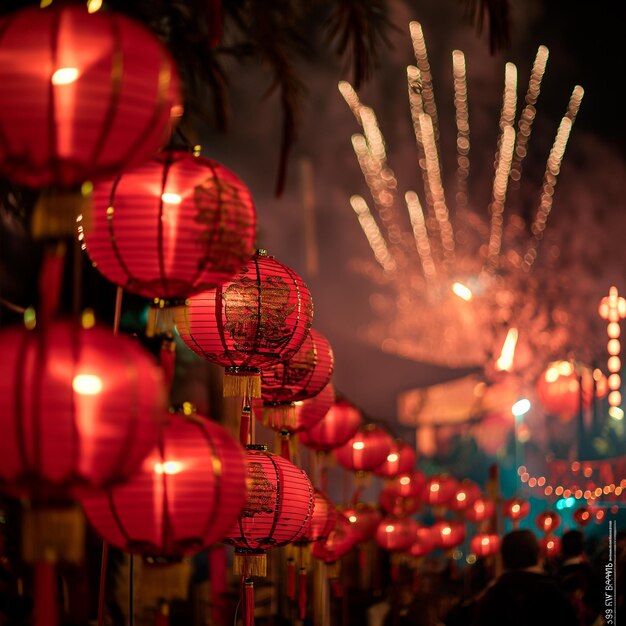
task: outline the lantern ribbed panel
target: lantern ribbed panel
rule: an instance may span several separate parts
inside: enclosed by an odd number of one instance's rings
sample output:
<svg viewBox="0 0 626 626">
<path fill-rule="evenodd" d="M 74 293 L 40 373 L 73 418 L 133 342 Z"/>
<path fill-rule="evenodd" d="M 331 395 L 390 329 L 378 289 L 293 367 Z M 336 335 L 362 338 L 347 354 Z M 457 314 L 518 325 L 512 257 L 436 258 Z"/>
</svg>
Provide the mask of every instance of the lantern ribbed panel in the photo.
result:
<svg viewBox="0 0 626 626">
<path fill-rule="evenodd" d="M 449 503 L 450 510 L 457 511 L 464 511 L 473 504 L 473 502 L 481 496 L 481 491 L 479 486 L 471 480 L 465 479 L 464 478 L 458 486 L 454 494 Z"/>
<path fill-rule="evenodd" d="M 100 487 L 123 480 L 136 471 L 156 441 L 158 428 L 165 406 L 164 386 L 161 372 L 151 357 L 137 342 L 122 336 L 115 337 L 107 329 L 96 327 L 86 330 L 71 321 L 54 321 L 43 330 L 29 331 L 17 326 L 0 331 L 2 354 L 0 362 L 0 476 L 13 487 L 27 490 L 32 496 L 44 498 L 62 489 L 74 486 Z"/>
<path fill-rule="evenodd" d="M 355 435 L 343 445 L 334 450 L 337 461 L 345 468 L 352 471 L 362 472 L 371 471 L 384 463 L 391 450 L 393 441 L 388 432 L 372 424 L 368 424 L 359 429 Z"/>
<path fill-rule="evenodd" d="M 408 550 L 415 541 L 418 525 L 413 519 L 406 517 L 389 516 L 382 519 L 379 524 L 376 530 L 375 539 L 377 544 L 384 549 L 393 552 L 399 552 Z"/>
<path fill-rule="evenodd" d="M 322 540 L 327 538 L 334 527 L 335 526 L 338 514 L 334 505 L 326 495 L 315 487 L 315 500 L 314 507 L 309 524 L 304 534 L 299 541 L 302 542 L 313 542 Z"/>
<path fill-rule="evenodd" d="M 218 163 L 181 151 L 165 151 L 139 166 L 115 178 L 95 185 L 93 197 L 93 229 L 85 234 L 84 244 L 91 259 L 105 278 L 129 291 L 150 298 L 179 300 L 222 284 L 238 272 L 253 253 L 256 217 L 253 201 L 247 188 L 233 173 Z"/>
<path fill-rule="evenodd" d="M 7 15 L 0 23 L 0 171 L 17 183 L 33 187 L 56 185 L 64 187 L 79 184 L 88 179 L 111 176 L 150 157 L 168 138 L 173 117 L 181 115 L 179 81 L 175 65 L 166 49 L 148 29 L 119 13 L 104 11 L 89 14 L 84 6 L 57 2 L 44 9 L 32 7 Z M 64 69 L 65 77 L 54 73 Z"/>
<path fill-rule="evenodd" d="M 458 487 L 458 481 L 449 475 L 442 474 L 429 477 L 423 489 L 423 501 L 430 506 L 444 506 L 450 503 Z"/>
<path fill-rule="evenodd" d="M 217 289 L 204 292 L 190 298 L 186 307 L 175 312 L 176 324 L 181 337 L 188 347 L 207 360 L 229 368 L 260 368 L 267 364 L 282 360 L 289 360 L 295 355 L 304 341 L 312 323 L 313 307 L 310 292 L 300 277 L 291 269 L 268 256 L 257 254 L 245 264 L 237 276 Z"/>
<path fill-rule="evenodd" d="M 500 539 L 497 534 L 480 533 L 473 537 L 470 542 L 470 551 L 478 557 L 485 557 L 493 555 L 498 552 L 500 545 Z"/>
<path fill-rule="evenodd" d="M 320 393 L 309 399 L 296 404 L 295 416 L 296 420 L 295 427 L 290 431 L 297 432 L 310 429 L 322 420 L 335 402 L 335 391 L 331 383 L 328 383 Z"/>
<path fill-rule="evenodd" d="M 555 531 L 559 527 L 561 523 L 561 518 L 559 514 L 555 512 L 551 511 L 546 511 L 539 514 L 536 518 L 535 522 L 538 529 L 543 532 L 548 533 Z"/>
<path fill-rule="evenodd" d="M 285 545 L 301 538 L 305 532 L 314 508 L 314 492 L 312 484 L 304 471 L 285 459 L 261 449 L 248 449 L 246 453 L 247 502 L 239 518 L 226 534 L 225 542 L 242 550 L 264 550 Z"/>
<path fill-rule="evenodd" d="M 393 442 L 390 452 L 385 460 L 382 464 L 373 470 L 373 474 L 386 478 L 392 478 L 400 474 L 405 474 L 411 472 L 416 462 L 416 453 L 412 446 L 402 441 L 397 440 Z"/>
<path fill-rule="evenodd" d="M 343 515 L 348 519 L 352 526 L 358 543 L 367 541 L 373 537 L 382 518 L 381 513 L 373 506 L 366 503 L 359 502 L 354 505 L 342 510 Z"/>
<path fill-rule="evenodd" d="M 359 410 L 346 400 L 338 400 L 328 411 L 324 417 L 312 427 L 299 433 L 300 442 L 316 451 L 329 451 L 344 444 L 358 431 L 362 418 Z"/>
<path fill-rule="evenodd" d="M 525 518 L 530 512 L 530 505 L 528 501 L 517 497 L 504 501 L 502 509 L 504 516 L 512 520 L 519 520 Z"/>
<path fill-rule="evenodd" d="M 107 542 L 123 550 L 149 556 L 176 557 L 197 552 L 222 538 L 239 514 L 246 500 L 246 492 L 244 451 L 222 426 L 199 416 L 189 419 L 179 415 L 169 415 L 167 426 L 161 429 L 158 445 L 144 462 L 140 472 L 125 484 L 113 488 L 104 493 L 91 494 L 82 498 L 81 503 L 91 525 Z"/>
<path fill-rule="evenodd" d="M 313 544 L 311 553 L 314 558 L 321 560 L 328 564 L 335 562 L 350 552 L 354 546 L 357 538 L 350 523 L 343 514 L 339 513 L 334 527 L 325 541 L 320 541 Z"/>
<path fill-rule="evenodd" d="M 417 558 L 429 554 L 435 547 L 433 528 L 420 525 L 418 525 L 416 532 L 414 541 L 407 552 L 412 556 Z"/>
<path fill-rule="evenodd" d="M 471 505 L 463 511 L 465 518 L 473 522 L 478 523 L 493 516 L 496 507 L 494 501 L 486 498 L 479 497 L 472 502 Z"/>
<path fill-rule="evenodd" d="M 262 383 L 262 397 L 265 403 L 287 403 L 306 400 L 319 394 L 329 382 L 334 368 L 334 356 L 330 345 L 324 336 L 312 328 L 297 353 L 289 360 L 269 364 L 263 368 L 261 373 Z"/>
</svg>

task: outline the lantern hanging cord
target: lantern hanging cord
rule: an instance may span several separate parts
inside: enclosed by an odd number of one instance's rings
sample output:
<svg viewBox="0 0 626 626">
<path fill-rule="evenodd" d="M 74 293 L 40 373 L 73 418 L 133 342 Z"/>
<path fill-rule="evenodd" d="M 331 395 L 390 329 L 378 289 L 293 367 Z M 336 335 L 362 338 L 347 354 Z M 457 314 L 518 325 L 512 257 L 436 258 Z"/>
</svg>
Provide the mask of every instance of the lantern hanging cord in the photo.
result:
<svg viewBox="0 0 626 626">
<path fill-rule="evenodd" d="M 27 308 L 18 305 L 0 296 L 0 305 L 14 312 L 19 314 L 23 314 L 26 312 Z"/>
<path fill-rule="evenodd" d="M 133 626 L 134 618 L 133 614 L 134 612 L 134 604 L 133 600 L 134 590 L 134 585 L 133 581 L 134 573 L 134 557 L 131 553 L 129 561 L 129 626 Z"/>
</svg>

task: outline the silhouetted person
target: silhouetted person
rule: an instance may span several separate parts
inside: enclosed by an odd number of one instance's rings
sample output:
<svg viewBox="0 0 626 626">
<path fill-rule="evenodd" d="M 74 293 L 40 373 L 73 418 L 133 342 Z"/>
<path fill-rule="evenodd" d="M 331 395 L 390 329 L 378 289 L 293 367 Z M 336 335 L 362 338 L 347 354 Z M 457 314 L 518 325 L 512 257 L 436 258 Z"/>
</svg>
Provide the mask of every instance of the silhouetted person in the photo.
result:
<svg viewBox="0 0 626 626">
<path fill-rule="evenodd" d="M 536 538 L 530 530 L 515 530 L 504 536 L 501 547 L 501 553 L 505 571 L 487 590 L 479 602 L 476 610 L 474 626 L 578 626 L 579 622 L 573 607 L 556 581 L 543 572 L 540 562 L 540 549 Z"/>
</svg>

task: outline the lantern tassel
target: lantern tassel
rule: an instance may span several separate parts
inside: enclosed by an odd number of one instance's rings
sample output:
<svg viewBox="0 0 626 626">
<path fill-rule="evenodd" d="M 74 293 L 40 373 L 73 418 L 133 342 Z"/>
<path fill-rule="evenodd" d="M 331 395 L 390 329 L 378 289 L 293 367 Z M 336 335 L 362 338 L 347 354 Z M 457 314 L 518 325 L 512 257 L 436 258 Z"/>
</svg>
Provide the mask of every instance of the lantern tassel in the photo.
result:
<svg viewBox="0 0 626 626">
<path fill-rule="evenodd" d="M 35 568 L 35 593 L 34 626 L 57 626 L 58 622 L 57 582 L 55 564 L 55 556 L 53 550 L 48 550 L 43 558 L 37 561 Z"/>
<path fill-rule="evenodd" d="M 235 550 L 233 558 L 233 574 L 237 575 L 241 575 L 247 578 L 254 576 L 265 577 L 267 574 L 267 557 L 265 552 L 258 552 L 258 553 Z"/>
<path fill-rule="evenodd" d="M 247 370 L 240 368 L 227 368 L 225 371 L 223 392 L 224 397 L 261 398 L 261 380 L 260 371 L 256 369 Z"/>
<path fill-rule="evenodd" d="M 296 574 L 295 561 L 292 557 L 287 560 L 287 572 L 286 591 L 287 597 L 291 600 L 295 600 L 296 594 Z"/>
<path fill-rule="evenodd" d="M 34 209 L 31 225 L 33 237 L 39 239 L 71 237 L 76 236 L 79 224 L 82 232 L 90 232 L 92 225 L 92 205 L 91 192 L 87 189 L 88 185 L 83 185 L 83 190 L 69 191 L 62 191 L 50 189 L 46 189 L 41 192 Z"/>
<path fill-rule="evenodd" d="M 306 615 L 307 599 L 307 571 L 305 568 L 301 567 L 299 571 L 298 578 L 298 594 L 299 616 L 301 620 L 304 620 Z"/>
<path fill-rule="evenodd" d="M 244 585 L 245 589 L 244 594 L 244 626 L 254 626 L 255 599 L 254 598 L 254 584 L 251 578 L 246 578 Z"/>
<path fill-rule="evenodd" d="M 276 430 L 287 428 L 295 428 L 297 420 L 296 417 L 296 407 L 295 403 L 269 403 L 263 405 L 263 413 L 262 422 L 264 425 Z"/>
</svg>

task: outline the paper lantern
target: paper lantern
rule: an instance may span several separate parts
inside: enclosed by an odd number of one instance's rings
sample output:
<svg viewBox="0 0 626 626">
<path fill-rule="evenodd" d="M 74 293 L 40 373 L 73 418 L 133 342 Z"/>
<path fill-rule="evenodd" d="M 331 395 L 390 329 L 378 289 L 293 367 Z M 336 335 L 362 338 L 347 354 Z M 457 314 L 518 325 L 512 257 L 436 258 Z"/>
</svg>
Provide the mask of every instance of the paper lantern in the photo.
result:
<svg viewBox="0 0 626 626">
<path fill-rule="evenodd" d="M 588 507 L 583 506 L 576 509 L 573 513 L 573 519 L 575 523 L 579 526 L 583 528 L 589 524 L 592 520 L 591 512 Z"/>
<path fill-rule="evenodd" d="M 93 197 L 94 207 L 92 232 L 84 233 L 84 246 L 97 268 L 107 279 L 128 291 L 148 298 L 179 302 L 192 295 L 221 285 L 237 273 L 253 254 L 256 217 L 252 199 L 246 186 L 230 171 L 220 164 L 184 151 L 164 151 L 136 168 L 124 172 L 117 177 L 95 185 Z"/>
<path fill-rule="evenodd" d="M 368 541 L 373 537 L 382 518 L 381 514 L 377 508 L 366 503 L 359 502 L 342 510 L 343 515 L 347 518 L 354 530 L 355 543 L 360 543 Z"/>
<path fill-rule="evenodd" d="M 479 523 L 492 517 L 495 511 L 495 505 L 494 501 L 486 498 L 479 497 L 468 507 L 464 511 L 465 518 L 475 523 Z"/>
<path fill-rule="evenodd" d="M 561 542 L 560 538 L 552 535 L 547 535 L 540 540 L 540 552 L 543 557 L 548 558 L 553 558 L 559 556 L 561 553 Z"/>
<path fill-rule="evenodd" d="M 337 517 L 335 525 L 333 529 L 326 540 L 314 543 L 312 549 L 312 554 L 315 558 L 323 561 L 327 564 L 331 564 L 336 562 L 351 551 L 354 546 L 356 541 L 356 536 L 353 527 L 343 514 L 339 513 Z"/>
<path fill-rule="evenodd" d="M 544 511 L 537 516 L 536 521 L 536 525 L 539 530 L 545 533 L 550 533 L 554 531 L 559 527 L 561 522 L 561 518 L 559 514 L 555 512 L 549 511 Z"/>
<path fill-rule="evenodd" d="M 327 538 L 335 525 L 338 514 L 335 506 L 323 492 L 316 488 L 314 490 L 315 495 L 314 506 L 309 523 L 298 543 L 308 542 L 307 543 L 323 540 Z"/>
<path fill-rule="evenodd" d="M 315 397 L 327 386 L 332 375 L 334 364 L 334 354 L 325 336 L 311 328 L 297 353 L 289 360 L 276 362 L 263 367 L 261 374 L 264 424 L 275 430 L 292 431 L 297 425 L 295 402 L 302 401 Z"/>
<path fill-rule="evenodd" d="M 300 442 L 311 449 L 322 452 L 328 452 L 346 443 L 358 430 L 362 420 L 360 411 L 349 402 L 345 400 L 338 400 L 320 421 L 308 430 L 301 431 L 299 435 Z"/>
<path fill-rule="evenodd" d="M 382 519 L 378 526 L 375 536 L 376 543 L 382 548 L 391 552 L 402 552 L 408 550 L 415 541 L 418 525 L 413 519 L 406 517 L 389 516 Z"/>
<path fill-rule="evenodd" d="M 247 262 L 236 277 L 214 290 L 207 291 L 190 298 L 185 308 L 176 310 L 175 321 L 181 337 L 188 347 L 207 360 L 225 367 L 224 395 L 228 396 L 261 397 L 260 372 L 261 367 L 293 358 L 303 343 L 312 324 L 313 308 L 310 292 L 300 277 L 291 269 L 277 261 L 263 250 L 259 250 L 253 258 Z"/>
<path fill-rule="evenodd" d="M 434 540 L 436 547 L 446 550 L 454 548 L 462 544 L 465 539 L 466 533 L 465 525 L 461 522 L 444 520 L 439 520 L 433 524 L 432 529 Z"/>
<path fill-rule="evenodd" d="M 371 471 L 382 464 L 390 453 L 393 440 L 387 431 L 373 424 L 367 424 L 359 429 L 355 435 L 344 444 L 334 450 L 337 461 L 346 469 L 357 472 L 366 472 Z"/>
<path fill-rule="evenodd" d="M 481 492 L 480 488 L 477 484 L 470 480 L 464 479 L 459 485 L 450 501 L 449 506 L 450 509 L 456 511 L 464 511 L 473 504 L 475 500 L 481 496 Z"/>
<path fill-rule="evenodd" d="M 528 501 L 518 497 L 514 497 L 505 501 L 502 508 L 505 517 L 515 522 L 524 518 L 530 513 L 530 505 Z"/>
<path fill-rule="evenodd" d="M 386 478 L 393 478 L 401 474 L 405 474 L 411 472 L 416 462 L 416 453 L 413 447 L 403 441 L 395 440 L 392 444 L 391 449 L 385 461 L 373 470 L 373 474 Z"/>
<path fill-rule="evenodd" d="M 135 472 L 156 442 L 158 428 L 165 406 L 164 386 L 161 372 L 149 354 L 136 342 L 124 336 L 114 336 L 106 329 L 97 326 L 87 329 L 74 321 L 52 321 L 43 329 L 27 330 L 22 327 L 7 328 L 1 331 L 2 358 L 0 364 L 0 477 L 12 488 L 37 500 L 67 496 L 69 488 L 102 488 L 125 480 Z"/>
<path fill-rule="evenodd" d="M 98 533 L 109 543 L 125 551 L 152 557 L 178 557 L 197 552 L 222 538 L 234 523 L 246 501 L 246 469 L 243 449 L 222 426 L 198 415 L 186 416 L 169 414 L 166 425 L 161 429 L 157 446 L 144 462 L 140 471 L 126 483 L 101 493 L 90 494 L 80 499 L 87 518 Z"/>
<path fill-rule="evenodd" d="M 422 472 L 416 471 L 411 473 L 401 475 L 392 480 L 386 482 L 379 498 L 380 504 L 384 511 L 396 515 L 410 515 L 416 512 L 419 508 L 422 502 L 423 491 L 426 483 L 426 478 Z"/>
<path fill-rule="evenodd" d="M 147 28 L 118 12 L 100 11 L 90 14 L 84 5 L 56 2 L 47 8 L 29 7 L 4 17 L 1 24 L 0 57 L 0 83 L 3 87 L 0 97 L 0 171 L 16 183 L 32 187 L 55 186 L 70 187 L 91 179 L 111 176 L 148 158 L 168 140 L 173 118 L 182 115 L 177 69 L 166 49 Z"/>
<path fill-rule="evenodd" d="M 300 539 L 306 532 L 314 507 L 314 492 L 310 481 L 305 472 L 283 458 L 268 452 L 265 446 L 252 445 L 247 447 L 246 460 L 248 492 L 246 505 L 237 521 L 226 534 L 225 542 L 235 547 L 234 573 L 246 576 L 266 574 L 265 550 L 282 546 Z"/>
<path fill-rule="evenodd" d="M 418 525 L 413 542 L 408 550 L 408 554 L 416 558 L 422 557 L 430 553 L 436 547 L 434 533 L 432 527 Z"/>
<path fill-rule="evenodd" d="M 453 498 L 458 488 L 458 481 L 449 475 L 444 474 L 429 476 L 423 489 L 423 501 L 427 504 L 434 507 L 443 507 L 449 504 Z"/>
<path fill-rule="evenodd" d="M 335 391 L 331 383 L 328 383 L 321 392 L 314 397 L 300 402 L 296 402 L 295 417 L 295 425 L 292 427 L 286 424 L 285 429 L 290 432 L 297 432 L 310 429 L 322 420 L 335 402 Z"/>
<path fill-rule="evenodd" d="M 500 538 L 497 534 L 481 533 L 476 535 L 471 539 L 470 546 L 470 551 L 478 557 L 486 557 L 494 555 L 498 552 L 500 545 Z"/>
</svg>

